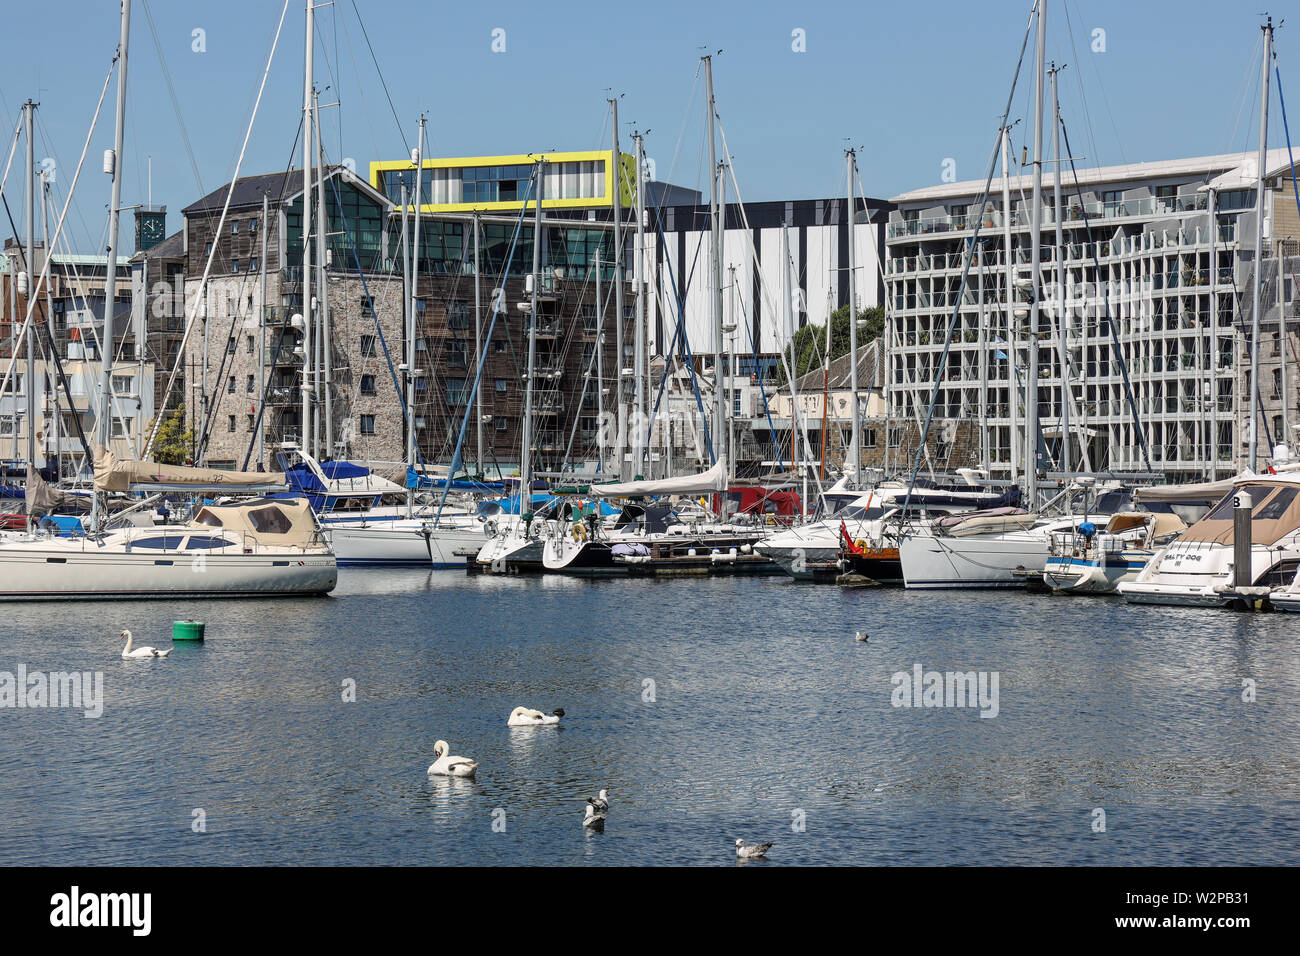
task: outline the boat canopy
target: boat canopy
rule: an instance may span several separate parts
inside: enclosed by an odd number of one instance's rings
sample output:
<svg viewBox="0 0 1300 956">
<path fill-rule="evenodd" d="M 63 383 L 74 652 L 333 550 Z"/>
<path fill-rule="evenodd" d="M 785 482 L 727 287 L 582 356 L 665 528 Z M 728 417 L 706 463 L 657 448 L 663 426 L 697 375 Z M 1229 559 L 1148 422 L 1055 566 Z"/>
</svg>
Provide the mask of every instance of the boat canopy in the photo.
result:
<svg viewBox="0 0 1300 956">
<path fill-rule="evenodd" d="M 989 534 L 1002 534 L 1015 531 L 1023 531 L 1033 527 L 1038 520 L 1037 516 L 1017 507 L 1001 507 L 984 510 L 958 513 L 941 517 L 935 521 L 936 530 L 942 531 L 953 537 L 962 537 Z"/>
<path fill-rule="evenodd" d="M 95 456 L 94 489 L 99 492 L 126 492 L 137 485 L 154 485 L 180 489 L 219 489 L 233 491 L 250 491 L 285 487 L 285 474 L 280 472 L 242 472 L 171 465 L 148 461 L 130 460 L 118 460 L 110 450 L 98 446 Z"/>
<path fill-rule="evenodd" d="M 1295 480 L 1261 479 L 1236 483 L 1236 491 L 1248 491 L 1252 498 L 1251 539 L 1254 544 L 1268 546 L 1300 528 L 1300 485 Z M 1234 539 L 1234 495 L 1228 495 L 1181 536 L 1180 542 L 1230 544 Z"/>
<path fill-rule="evenodd" d="M 211 528 L 220 528 L 250 537 L 262 545 L 308 548 L 317 544 L 315 539 L 316 525 L 310 506 L 305 500 L 260 499 L 255 501 L 233 506 L 206 505 L 196 515 L 193 524 Z"/>
<path fill-rule="evenodd" d="M 720 460 L 714 466 L 701 474 L 680 476 L 659 480 L 645 480 L 597 485 L 593 484 L 589 490 L 590 496 L 600 498 L 692 494 L 724 491 L 728 488 L 726 460 Z"/>
<path fill-rule="evenodd" d="M 426 473 L 408 465 L 405 485 L 406 489 L 425 490 L 441 490 L 449 484 L 446 476 Z M 453 479 L 450 483 L 449 491 L 486 494 L 504 494 L 505 484 L 501 482 L 483 482 L 464 479 Z"/>
</svg>

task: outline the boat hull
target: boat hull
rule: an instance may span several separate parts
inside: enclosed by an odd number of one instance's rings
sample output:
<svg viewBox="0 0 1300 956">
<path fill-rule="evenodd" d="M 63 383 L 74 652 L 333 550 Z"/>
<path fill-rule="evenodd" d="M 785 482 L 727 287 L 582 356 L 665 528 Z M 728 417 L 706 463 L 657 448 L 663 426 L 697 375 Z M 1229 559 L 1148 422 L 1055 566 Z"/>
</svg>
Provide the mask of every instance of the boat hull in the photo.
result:
<svg viewBox="0 0 1300 956">
<path fill-rule="evenodd" d="M 323 525 L 327 538 L 335 552 L 339 567 L 390 567 L 409 566 L 464 569 L 465 557 L 455 555 L 457 550 L 481 548 L 486 540 L 481 527 L 430 529 L 424 522 L 405 520 L 400 522 L 389 522 L 333 524 L 327 522 Z"/>
<path fill-rule="evenodd" d="M 0 600 L 143 599 L 304 596 L 329 594 L 337 584 L 337 565 L 333 555 L 314 553 L 270 553 L 226 556 L 199 552 L 139 553 L 99 552 L 88 550 L 24 548 L 17 554 L 0 547 Z"/>
<path fill-rule="evenodd" d="M 962 538 L 925 535 L 913 535 L 902 538 L 899 550 L 905 586 L 910 589 L 1021 588 L 1026 585 L 1025 574 L 1042 574 L 1047 558 L 1046 538 L 982 538 L 978 537 Z"/>
</svg>

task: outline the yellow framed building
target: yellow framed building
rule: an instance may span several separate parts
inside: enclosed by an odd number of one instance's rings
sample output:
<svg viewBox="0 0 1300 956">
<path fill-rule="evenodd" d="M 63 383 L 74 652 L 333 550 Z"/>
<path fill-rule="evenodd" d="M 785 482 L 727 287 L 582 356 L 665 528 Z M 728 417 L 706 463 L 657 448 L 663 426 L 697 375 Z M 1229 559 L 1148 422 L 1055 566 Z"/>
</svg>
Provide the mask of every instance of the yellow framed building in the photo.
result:
<svg viewBox="0 0 1300 956">
<path fill-rule="evenodd" d="M 613 204 L 614 176 L 613 149 L 451 158 L 426 158 L 423 162 L 421 212 L 516 212 L 525 205 L 534 165 L 539 158 L 547 161 L 543 191 L 543 209 L 581 209 L 610 208 Z M 414 189 L 414 166 L 409 159 L 372 161 L 370 165 L 370 184 L 400 208 L 402 184 Z M 623 152 L 620 157 L 623 172 L 618 184 L 622 207 L 629 208 L 634 204 L 635 157 Z"/>
</svg>

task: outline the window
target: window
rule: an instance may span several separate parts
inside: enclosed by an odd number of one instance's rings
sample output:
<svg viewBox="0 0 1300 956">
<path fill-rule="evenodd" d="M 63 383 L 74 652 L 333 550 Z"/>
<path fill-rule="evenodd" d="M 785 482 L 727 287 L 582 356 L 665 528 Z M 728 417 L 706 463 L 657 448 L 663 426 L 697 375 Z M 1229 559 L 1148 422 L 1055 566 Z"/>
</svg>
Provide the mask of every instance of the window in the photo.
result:
<svg viewBox="0 0 1300 956">
<path fill-rule="evenodd" d="M 363 318 L 374 318 L 375 314 L 372 297 L 363 295 L 360 300 L 361 312 Z"/>
<path fill-rule="evenodd" d="M 364 414 L 360 416 L 360 430 L 362 435 L 373 435 L 375 432 L 375 416 Z"/>
<path fill-rule="evenodd" d="M 901 437 L 899 428 L 891 427 L 888 430 L 888 447 L 893 448 L 898 448 L 900 445 Z"/>
<path fill-rule="evenodd" d="M 212 251 L 213 245 L 211 242 L 205 243 L 204 253 L 205 257 L 210 255 Z"/>
<path fill-rule="evenodd" d="M 375 349 L 376 339 L 374 335 L 367 335 L 363 334 L 360 338 L 360 353 L 362 357 L 374 357 L 376 353 Z"/>
<path fill-rule="evenodd" d="M 248 354 L 253 354 L 255 350 L 255 337 L 251 334 L 246 336 L 246 350 Z"/>
<path fill-rule="evenodd" d="M 361 376 L 360 388 L 361 394 L 368 395 L 373 395 L 376 393 L 375 378 L 374 374 L 365 374 Z"/>
<path fill-rule="evenodd" d="M 494 382 L 495 391 L 499 393 L 505 393 L 508 389 L 508 379 L 498 378 Z"/>
<path fill-rule="evenodd" d="M 248 519 L 258 533 L 288 534 L 292 529 L 292 524 L 287 515 L 277 507 L 265 507 L 248 512 Z"/>
<path fill-rule="evenodd" d="M 449 303 L 447 313 L 447 325 L 449 329 L 463 330 L 469 328 L 469 311 L 467 301 L 455 300 Z"/>
<path fill-rule="evenodd" d="M 507 350 L 507 342 L 504 340 L 497 340 L 493 342 L 495 353 L 505 353 Z"/>
<path fill-rule="evenodd" d="M 248 222 L 248 231 L 250 235 L 254 235 L 258 232 L 259 224 L 259 220 L 255 219 L 250 219 Z"/>
<path fill-rule="evenodd" d="M 426 339 L 422 338 L 416 338 L 416 350 L 422 352 L 428 352 L 428 347 Z"/>
<path fill-rule="evenodd" d="M 237 259 L 231 259 L 231 273 L 238 273 L 240 270 L 240 261 Z"/>
<path fill-rule="evenodd" d="M 235 378 L 233 375 L 229 377 L 227 390 L 228 394 L 234 394 L 236 390 Z"/>
<path fill-rule="evenodd" d="M 877 436 L 876 429 L 872 428 L 868 428 L 863 430 L 863 439 L 864 447 L 869 448 L 877 448 Z"/>
<path fill-rule="evenodd" d="M 233 335 L 227 340 L 227 354 L 234 354 L 236 350 L 236 343 Z"/>
<path fill-rule="evenodd" d="M 240 220 L 232 220 L 231 227 L 231 231 L 232 235 L 239 234 Z"/>
<path fill-rule="evenodd" d="M 494 418 L 495 430 L 502 433 L 508 429 L 508 420 L 504 417 L 499 416 Z"/>
<path fill-rule="evenodd" d="M 466 378 L 453 378 L 449 377 L 445 379 L 446 389 L 446 399 L 449 405 L 460 405 L 465 403 L 466 399 Z"/>
<path fill-rule="evenodd" d="M 424 391 L 426 387 L 426 380 L 425 376 L 421 375 L 416 377 L 415 384 L 416 391 Z"/>
<path fill-rule="evenodd" d="M 253 272 L 258 271 L 259 267 L 259 259 L 256 257 L 251 257 L 249 263 L 249 270 Z"/>
<path fill-rule="evenodd" d="M 465 342 L 457 340 L 448 341 L 448 365 L 452 367 L 461 368 L 465 368 L 467 363 Z"/>
<path fill-rule="evenodd" d="M 250 413 L 247 417 L 247 427 L 249 432 L 254 432 L 256 427 L 255 422 L 256 415 Z"/>
<path fill-rule="evenodd" d="M 246 388 L 246 392 L 250 394 L 254 393 L 255 387 L 254 375 L 250 374 L 247 375 Z"/>
<path fill-rule="evenodd" d="M 229 433 L 235 433 L 236 429 L 236 416 L 232 414 L 228 416 L 228 429 Z"/>
</svg>

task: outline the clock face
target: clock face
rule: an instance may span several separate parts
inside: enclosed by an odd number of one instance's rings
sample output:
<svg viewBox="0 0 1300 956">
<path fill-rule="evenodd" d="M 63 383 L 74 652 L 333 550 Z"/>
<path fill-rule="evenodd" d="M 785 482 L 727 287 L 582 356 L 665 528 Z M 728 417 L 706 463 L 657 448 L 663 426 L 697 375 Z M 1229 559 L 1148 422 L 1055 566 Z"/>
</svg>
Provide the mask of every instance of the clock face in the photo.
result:
<svg viewBox="0 0 1300 956">
<path fill-rule="evenodd" d="M 148 249 L 162 241 L 165 237 L 165 216 L 156 214 L 141 214 L 138 219 L 138 246 L 142 249 Z"/>
</svg>

